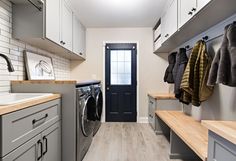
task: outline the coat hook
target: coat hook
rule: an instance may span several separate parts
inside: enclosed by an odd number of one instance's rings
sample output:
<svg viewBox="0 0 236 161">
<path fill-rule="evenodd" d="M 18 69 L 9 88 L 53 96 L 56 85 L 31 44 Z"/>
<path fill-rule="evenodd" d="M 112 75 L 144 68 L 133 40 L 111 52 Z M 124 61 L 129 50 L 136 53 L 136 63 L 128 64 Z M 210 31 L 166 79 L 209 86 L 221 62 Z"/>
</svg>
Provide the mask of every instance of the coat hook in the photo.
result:
<svg viewBox="0 0 236 161">
<path fill-rule="evenodd" d="M 201 38 L 206 41 L 207 40 L 210 38 L 208 36 L 205 36 Z"/>
<path fill-rule="evenodd" d="M 184 47 L 186 48 L 184 49 L 189 49 L 191 47 L 188 45 Z"/>
</svg>

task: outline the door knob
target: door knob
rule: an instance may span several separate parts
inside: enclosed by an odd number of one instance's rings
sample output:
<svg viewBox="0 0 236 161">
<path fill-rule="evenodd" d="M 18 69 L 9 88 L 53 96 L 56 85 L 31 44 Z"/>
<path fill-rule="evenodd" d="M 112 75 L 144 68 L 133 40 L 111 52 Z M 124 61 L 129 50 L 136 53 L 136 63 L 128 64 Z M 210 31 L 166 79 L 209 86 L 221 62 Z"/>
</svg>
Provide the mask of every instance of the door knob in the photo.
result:
<svg viewBox="0 0 236 161">
<path fill-rule="evenodd" d="M 110 90 L 109 86 L 108 88 L 107 86 L 106 90 Z"/>
<path fill-rule="evenodd" d="M 196 10 L 196 8 L 192 8 L 191 12 L 192 11 L 195 12 Z"/>
</svg>

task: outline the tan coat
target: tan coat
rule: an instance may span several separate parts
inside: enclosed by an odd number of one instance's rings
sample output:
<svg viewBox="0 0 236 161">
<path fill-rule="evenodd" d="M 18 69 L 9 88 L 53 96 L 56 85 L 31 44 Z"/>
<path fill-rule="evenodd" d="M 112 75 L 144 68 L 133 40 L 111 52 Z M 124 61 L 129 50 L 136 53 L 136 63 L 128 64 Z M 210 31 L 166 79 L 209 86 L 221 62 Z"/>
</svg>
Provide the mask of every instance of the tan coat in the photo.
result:
<svg viewBox="0 0 236 161">
<path fill-rule="evenodd" d="M 204 41 L 200 40 L 195 45 L 190 56 L 189 60 L 184 73 L 181 83 L 181 89 L 183 90 L 182 101 L 183 102 L 187 103 L 191 103 L 195 106 L 200 106 L 201 102 L 205 101 L 206 100 L 212 95 L 213 91 L 213 87 L 207 86 L 207 81 L 211 64 L 211 60 L 212 61 L 210 57 L 207 53 L 206 44 Z"/>
</svg>

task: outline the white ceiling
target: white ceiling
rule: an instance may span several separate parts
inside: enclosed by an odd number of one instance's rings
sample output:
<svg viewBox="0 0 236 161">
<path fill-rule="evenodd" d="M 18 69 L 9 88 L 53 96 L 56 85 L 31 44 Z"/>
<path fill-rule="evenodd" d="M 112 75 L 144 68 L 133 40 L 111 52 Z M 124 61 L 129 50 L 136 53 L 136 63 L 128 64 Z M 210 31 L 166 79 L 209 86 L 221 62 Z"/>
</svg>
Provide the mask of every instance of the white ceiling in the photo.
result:
<svg viewBox="0 0 236 161">
<path fill-rule="evenodd" d="M 153 27 L 161 15 L 161 13 L 165 3 L 165 0 L 71 0 L 72 5 L 76 13 L 83 24 L 87 27 Z"/>
</svg>

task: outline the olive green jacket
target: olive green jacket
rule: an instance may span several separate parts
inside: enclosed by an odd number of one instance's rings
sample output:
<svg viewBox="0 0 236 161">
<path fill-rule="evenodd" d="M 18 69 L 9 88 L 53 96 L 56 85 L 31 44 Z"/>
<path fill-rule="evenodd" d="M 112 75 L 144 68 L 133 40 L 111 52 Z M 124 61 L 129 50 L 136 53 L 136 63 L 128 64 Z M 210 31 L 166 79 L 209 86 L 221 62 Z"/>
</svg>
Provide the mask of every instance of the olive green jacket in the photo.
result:
<svg viewBox="0 0 236 161">
<path fill-rule="evenodd" d="M 195 45 L 190 56 L 189 60 L 184 73 L 181 83 L 181 89 L 183 90 L 183 94 L 181 98 L 181 101 L 185 103 L 191 103 L 195 106 L 200 106 L 201 102 L 205 101 L 206 100 L 212 95 L 213 91 L 213 87 L 209 86 L 207 86 L 207 83 L 209 72 L 211 65 L 211 57 L 208 55 L 206 47 L 206 43 L 204 41 L 200 40 Z"/>
</svg>

